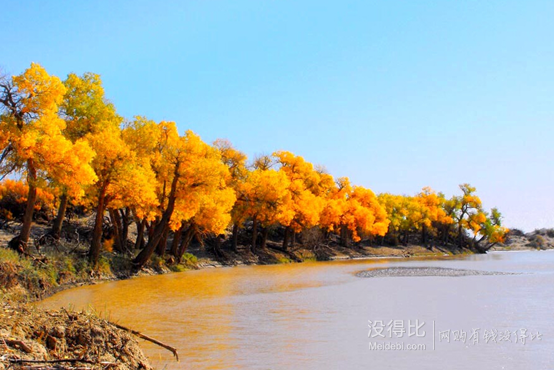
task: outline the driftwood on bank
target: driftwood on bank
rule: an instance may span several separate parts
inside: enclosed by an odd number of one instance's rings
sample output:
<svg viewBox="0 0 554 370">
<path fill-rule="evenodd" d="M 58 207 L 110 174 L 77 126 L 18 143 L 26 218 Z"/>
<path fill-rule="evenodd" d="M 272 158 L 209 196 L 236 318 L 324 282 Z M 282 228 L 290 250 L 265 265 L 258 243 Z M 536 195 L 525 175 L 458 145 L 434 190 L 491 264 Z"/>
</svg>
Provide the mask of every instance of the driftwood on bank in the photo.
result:
<svg viewBox="0 0 554 370">
<path fill-rule="evenodd" d="M 31 353 L 33 352 L 31 347 L 26 344 L 22 341 L 21 340 L 17 340 L 2 338 L 2 342 L 7 345 L 13 347 L 20 349 L 25 352 L 27 353 Z"/>
<path fill-rule="evenodd" d="M 155 339 L 145 335 L 137 331 L 123 326 L 115 323 L 111 323 L 111 324 L 120 329 L 125 330 L 129 332 L 138 337 L 153 343 L 164 348 L 168 350 L 173 354 L 177 361 L 179 361 L 179 359 L 177 349 L 166 344 Z"/>
<path fill-rule="evenodd" d="M 140 332 L 112 322 L 108 322 L 112 325 L 120 329 L 127 331 L 136 336 L 143 339 L 153 343 L 164 348 L 168 350 L 173 354 L 177 361 L 179 361 L 177 349 L 162 342 L 146 335 L 141 333 Z M 74 318 L 65 308 L 61 308 L 66 314 L 70 320 L 73 320 Z"/>
<path fill-rule="evenodd" d="M 26 365 L 28 366 L 24 366 L 20 367 L 20 370 L 94 370 L 93 368 L 89 367 L 75 367 L 71 366 L 53 365 Z"/>
<path fill-rule="evenodd" d="M 74 363 L 79 362 L 91 364 L 95 364 L 97 363 L 93 361 L 80 358 L 75 358 L 71 359 L 63 359 L 47 360 L 13 359 L 8 360 L 12 363 L 18 363 L 16 364 L 25 363 L 45 363 L 49 364 L 60 363 Z M 108 362 L 104 363 L 105 362 L 100 362 L 98 363 L 104 365 L 108 365 L 113 364 Z"/>
</svg>

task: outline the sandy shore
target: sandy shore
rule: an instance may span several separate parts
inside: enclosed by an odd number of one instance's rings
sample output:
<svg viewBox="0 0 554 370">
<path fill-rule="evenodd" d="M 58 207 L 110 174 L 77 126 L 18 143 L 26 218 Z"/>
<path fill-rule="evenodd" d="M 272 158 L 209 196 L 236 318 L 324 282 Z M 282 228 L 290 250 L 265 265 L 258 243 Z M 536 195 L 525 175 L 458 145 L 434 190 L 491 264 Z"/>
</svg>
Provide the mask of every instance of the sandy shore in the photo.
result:
<svg viewBox="0 0 554 370">
<path fill-rule="evenodd" d="M 434 267 L 392 267 L 388 268 L 377 268 L 364 271 L 357 273 L 356 276 L 366 278 L 397 277 L 445 277 L 475 276 L 478 275 L 513 275 L 513 273 L 461 269 Z"/>
</svg>

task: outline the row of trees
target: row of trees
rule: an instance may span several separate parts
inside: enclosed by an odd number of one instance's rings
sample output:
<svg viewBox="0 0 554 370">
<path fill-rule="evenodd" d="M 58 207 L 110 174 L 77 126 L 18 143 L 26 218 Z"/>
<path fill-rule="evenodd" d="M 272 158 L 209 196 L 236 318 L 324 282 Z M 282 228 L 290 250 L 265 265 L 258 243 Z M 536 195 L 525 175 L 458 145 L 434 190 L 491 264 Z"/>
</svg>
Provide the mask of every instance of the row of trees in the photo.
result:
<svg viewBox="0 0 554 370">
<path fill-rule="evenodd" d="M 425 245 L 430 241 L 452 242 L 454 237 L 460 245 L 485 250 L 502 239 L 507 230 L 501 226 L 499 212 L 486 213 L 470 185 L 461 185 L 462 195 L 448 199 L 428 188 L 413 197 L 384 194 L 377 196 L 369 189 L 351 185 L 347 178 L 335 179 L 320 168 L 289 152 L 281 151 L 257 158 L 249 164 L 246 156 L 223 139 L 209 145 L 191 131 L 179 134 L 174 122 L 154 122 L 143 117 L 125 121 L 105 97 L 100 77 L 89 72 L 81 76 L 70 74 L 65 81 L 50 75 L 37 63 L 18 76 L 0 78 L 0 172 L 2 176 L 22 176 L 26 193 L 20 234 L 9 245 L 23 253 L 27 253 L 33 216 L 39 200 L 50 194 L 58 209 L 50 232 L 55 236 L 61 235 L 67 206 L 79 204 L 96 212 L 89 253 L 91 264 L 97 264 L 105 237 L 104 218 L 109 215 L 111 241 L 117 251 L 127 251 L 129 226 L 134 223 L 137 229 L 135 267 L 141 268 L 155 252 L 162 256 L 167 250 L 179 260 L 195 235 L 212 235 L 218 238 L 230 229 L 230 244 L 237 249 L 239 232 L 246 227 L 251 231 L 251 248 L 265 247 L 270 229 L 282 229 L 282 249 L 287 250 L 298 234 L 316 228 L 328 236 L 335 233 L 346 247 L 350 240 L 357 242 L 364 238 L 383 243 L 407 243 L 418 234 Z M 172 234 L 171 246 L 166 244 Z"/>
</svg>

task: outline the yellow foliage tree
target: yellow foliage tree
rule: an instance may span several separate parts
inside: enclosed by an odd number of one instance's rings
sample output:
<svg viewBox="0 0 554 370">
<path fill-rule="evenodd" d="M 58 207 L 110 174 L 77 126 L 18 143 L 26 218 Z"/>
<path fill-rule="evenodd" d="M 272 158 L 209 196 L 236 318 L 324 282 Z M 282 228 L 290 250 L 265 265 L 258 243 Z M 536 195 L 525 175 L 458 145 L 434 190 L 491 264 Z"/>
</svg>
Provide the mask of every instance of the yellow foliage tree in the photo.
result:
<svg viewBox="0 0 554 370">
<path fill-rule="evenodd" d="M 258 224 L 261 224 L 264 229 L 264 234 L 261 247 L 265 246 L 265 242 L 267 235 L 267 228 L 280 222 L 286 222 L 294 217 L 290 209 L 291 195 L 289 189 L 290 181 L 284 172 L 278 171 L 271 169 L 257 169 L 250 172 L 245 182 L 240 185 L 238 191 L 238 198 L 241 199 L 241 206 L 240 210 L 244 212 L 240 217 L 244 219 L 248 219 L 252 220 L 252 249 L 256 250 Z"/>
<path fill-rule="evenodd" d="M 454 196 L 450 202 L 452 216 L 458 227 L 458 238 L 459 248 L 463 247 L 466 240 L 465 230 L 474 236 L 468 243 L 470 247 L 474 248 L 476 251 L 484 253 L 496 244 L 503 241 L 508 229 L 501 226 L 501 213 L 495 208 L 493 208 L 490 215 L 483 210 L 481 199 L 475 194 L 476 188 L 468 184 L 463 184 L 459 186 L 462 191 L 462 196 Z"/>
<path fill-rule="evenodd" d="M 170 228 L 177 232 L 182 226 L 183 222 L 188 222 L 207 204 L 206 199 L 211 196 L 228 199 L 219 204 L 222 208 L 226 208 L 227 204 L 234 201 L 232 192 L 226 191 L 229 175 L 229 170 L 222 161 L 220 151 L 202 141 L 199 136 L 188 130 L 183 136 L 179 136 L 175 124 L 171 122 L 161 122 L 158 126 L 161 133 L 152 158 L 152 167 L 156 175 L 156 186 L 159 203 L 158 215 L 152 227 L 152 234 L 145 246 L 133 261 L 135 268 L 140 269 L 157 249 L 159 254 L 163 254 L 166 247 L 165 242 Z"/>
<path fill-rule="evenodd" d="M 214 147 L 217 148 L 220 152 L 222 160 L 229 169 L 230 175 L 228 185 L 230 187 L 238 194 L 243 184 L 246 180 L 249 174 L 249 171 L 246 164 L 247 156 L 240 151 L 234 148 L 228 140 L 219 139 L 214 142 Z M 245 219 L 244 219 L 246 212 L 242 211 L 245 205 L 243 200 L 238 196 L 231 211 L 232 227 L 232 245 L 234 250 L 237 251 L 238 245 L 238 235 L 239 229 L 243 226 Z"/>
<path fill-rule="evenodd" d="M 83 186 L 94 182 L 96 177 L 89 164 L 94 156 L 94 152 L 84 140 L 70 141 L 62 134 L 67 124 L 58 116 L 58 110 L 66 90 L 59 78 L 49 75 L 40 65 L 33 63 L 23 74 L 10 78 L 1 78 L 0 83 L 0 102 L 2 109 L 0 120 L 0 151 L 0 171 L 5 175 L 16 171 L 23 174 L 29 187 L 26 210 L 20 234 L 10 242 L 10 245 L 21 252 L 26 252 L 32 224 L 32 219 L 38 188 L 45 187 L 48 182 L 52 181 L 64 187 L 76 197 L 84 195 Z"/>
<path fill-rule="evenodd" d="M 95 205 L 96 211 L 95 223 L 89 256 L 92 264 L 96 265 L 102 245 L 102 229 L 105 209 L 116 209 L 127 206 L 137 209 L 147 209 L 157 205 L 157 199 L 154 187 L 155 177 L 150 167 L 145 165 L 124 139 L 121 130 L 115 121 L 110 125 L 106 125 L 102 130 L 88 134 L 87 139 L 97 154 L 92 163 L 98 178 L 97 182 L 90 188 L 88 193 L 90 201 Z"/>
<path fill-rule="evenodd" d="M 100 76 L 92 73 L 85 73 L 82 77 L 72 73 L 66 79 L 63 83 L 66 89 L 66 92 L 59 108 L 60 117 L 65 121 L 66 126 L 63 132 L 64 136 L 72 142 L 77 143 L 81 142 L 86 139 L 86 135 L 102 130 L 105 125 L 109 125 L 114 122 L 121 122 L 123 119 L 116 114 L 114 106 L 106 100 Z M 55 237 L 59 237 L 61 233 L 63 221 L 70 198 L 75 198 L 74 192 L 59 183 L 58 185 L 60 196 L 59 206 L 57 215 L 52 227 L 51 234 Z"/>
<path fill-rule="evenodd" d="M 369 189 L 358 186 L 352 187 L 348 178 L 339 178 L 337 182 L 337 186 L 332 193 L 322 214 L 322 225 L 330 231 L 340 232 L 341 241 L 344 246 L 347 246 L 350 235 L 355 242 L 359 241 L 363 236 L 385 235 L 387 231 L 389 223 L 386 210 L 381 205 L 378 200 L 376 195 Z"/>
<path fill-rule="evenodd" d="M 301 156 L 297 156 L 290 152 L 284 151 L 277 151 L 273 155 L 280 166 L 279 170 L 285 173 L 290 182 L 289 191 L 292 200 L 287 204 L 288 208 L 284 216 L 280 222 L 285 228 L 285 233 L 283 243 L 284 251 L 288 248 L 290 234 L 300 232 L 318 225 L 321 213 L 325 205 L 324 197 L 319 195 L 325 194 L 324 186 L 328 186 L 329 175 L 317 172 L 314 168 L 312 164 L 304 160 Z"/>
</svg>

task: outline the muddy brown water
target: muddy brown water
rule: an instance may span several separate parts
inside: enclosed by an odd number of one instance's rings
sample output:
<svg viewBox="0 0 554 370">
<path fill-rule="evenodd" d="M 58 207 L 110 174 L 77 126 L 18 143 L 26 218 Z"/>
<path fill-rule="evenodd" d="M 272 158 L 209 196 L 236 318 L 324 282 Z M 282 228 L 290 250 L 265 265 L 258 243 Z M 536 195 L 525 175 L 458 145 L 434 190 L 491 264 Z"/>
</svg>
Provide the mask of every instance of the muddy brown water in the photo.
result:
<svg viewBox="0 0 554 370">
<path fill-rule="evenodd" d="M 178 347 L 181 363 L 174 362 L 169 352 L 145 342 L 143 348 L 156 368 L 179 369 L 502 369 L 554 369 L 554 252 L 495 252 L 489 254 L 437 260 L 387 259 L 210 269 L 127 280 L 77 288 L 59 293 L 40 303 L 45 308 L 73 307 L 77 309 L 91 307 L 113 320 Z M 385 267 L 427 267 L 513 273 L 507 274 L 456 276 L 426 276 L 362 278 L 355 275 L 361 271 Z"/>
</svg>

